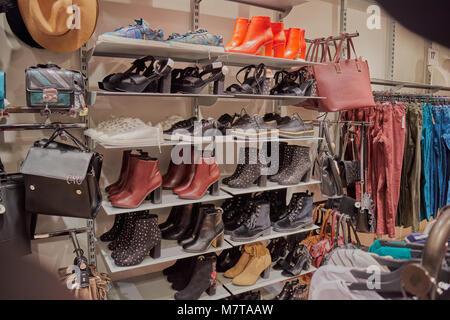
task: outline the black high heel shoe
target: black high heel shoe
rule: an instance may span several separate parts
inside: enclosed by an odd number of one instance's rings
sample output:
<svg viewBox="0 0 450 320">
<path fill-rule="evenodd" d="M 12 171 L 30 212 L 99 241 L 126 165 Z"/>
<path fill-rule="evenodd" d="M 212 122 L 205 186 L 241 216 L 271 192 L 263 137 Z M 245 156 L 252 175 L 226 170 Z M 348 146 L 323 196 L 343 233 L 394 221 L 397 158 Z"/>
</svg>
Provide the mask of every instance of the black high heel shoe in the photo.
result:
<svg viewBox="0 0 450 320">
<path fill-rule="evenodd" d="M 171 83 L 171 72 L 175 62 L 169 58 L 165 59 L 162 59 L 150 64 L 150 66 L 141 74 L 138 73 L 132 74 L 128 77 L 122 78 L 115 88 L 117 91 L 132 92 L 136 92 L 140 93 L 144 92 L 158 92 L 169 93 L 171 89 L 170 87 Z M 155 58 L 151 57 L 149 58 L 153 59 Z"/>
<path fill-rule="evenodd" d="M 270 90 L 270 95 L 302 96 L 311 96 L 313 93 L 313 88 L 315 83 L 314 79 L 310 76 L 310 72 L 305 68 L 300 69 L 292 72 L 280 71 L 276 72 L 274 78 L 275 82 L 275 86 Z"/>
<path fill-rule="evenodd" d="M 222 71 L 223 65 L 220 61 L 219 63 L 215 63 L 205 66 L 202 72 L 198 73 L 198 69 L 189 68 L 185 71 L 174 73 L 175 77 L 172 82 L 172 92 L 178 92 L 196 94 L 200 93 L 210 82 L 214 82 L 214 87 L 213 94 L 222 94 L 224 89 L 224 81 L 225 77 Z M 208 74 L 212 74 L 206 79 L 202 77 Z"/>
<path fill-rule="evenodd" d="M 151 61 L 150 67 L 154 62 L 154 58 L 151 56 L 148 56 L 141 58 L 134 61 L 129 69 L 123 73 L 117 73 L 111 74 L 105 77 L 102 81 L 97 83 L 100 89 L 108 91 L 117 91 L 116 87 L 120 82 L 121 80 L 129 77 L 132 75 L 139 74 L 148 68 L 146 65 L 146 62 Z"/>
<path fill-rule="evenodd" d="M 237 94 L 263 94 L 264 88 L 264 82 L 266 79 L 266 74 L 267 70 L 264 64 L 259 64 L 258 66 L 252 65 L 247 66 L 238 71 L 236 75 L 236 79 L 239 84 L 233 84 L 226 89 L 226 93 Z M 239 79 L 239 75 L 245 71 L 244 78 L 242 82 Z M 252 70 L 253 70 L 253 76 L 249 76 Z"/>
</svg>

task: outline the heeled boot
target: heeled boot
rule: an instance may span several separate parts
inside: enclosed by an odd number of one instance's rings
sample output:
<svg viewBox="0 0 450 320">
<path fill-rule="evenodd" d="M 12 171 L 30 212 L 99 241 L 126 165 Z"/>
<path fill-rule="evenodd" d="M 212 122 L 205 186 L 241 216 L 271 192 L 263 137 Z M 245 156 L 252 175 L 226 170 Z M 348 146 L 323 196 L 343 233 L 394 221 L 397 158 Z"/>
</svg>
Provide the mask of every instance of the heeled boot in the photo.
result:
<svg viewBox="0 0 450 320">
<path fill-rule="evenodd" d="M 222 251 L 217 260 L 217 271 L 220 272 L 225 272 L 236 264 L 240 258 L 241 254 L 241 250 L 240 247 L 233 247 L 233 248 L 225 250 Z"/>
<path fill-rule="evenodd" d="M 236 218 L 242 210 L 243 206 L 247 203 L 250 198 L 250 194 L 245 194 L 243 195 L 237 195 L 230 199 L 226 199 L 222 205 L 223 213 L 222 218 L 225 226 L 232 224 Z"/>
<path fill-rule="evenodd" d="M 310 266 L 311 256 L 308 249 L 306 245 L 302 244 L 296 247 L 291 258 L 290 262 L 284 266 L 282 274 L 284 276 L 291 277 L 300 275 L 303 270 L 308 270 Z"/>
<path fill-rule="evenodd" d="M 119 177 L 117 181 L 110 185 L 105 188 L 106 193 L 116 192 L 122 188 L 126 181 L 126 179 L 128 168 L 129 158 L 131 154 L 131 150 L 126 150 L 124 151 L 123 151 L 121 168 Z"/>
<path fill-rule="evenodd" d="M 125 194 L 128 183 L 129 183 L 128 180 L 132 177 L 135 170 L 140 157 L 141 156 L 137 155 L 130 154 L 128 159 L 128 163 L 127 167 L 126 176 L 124 183 L 120 188 L 116 188 L 110 191 L 108 197 L 107 197 L 110 201 L 116 198 L 119 198 Z"/>
<path fill-rule="evenodd" d="M 233 174 L 230 176 L 222 179 L 222 183 L 226 185 L 231 181 L 237 178 L 242 172 L 245 167 L 245 165 L 248 161 L 249 153 L 249 149 L 250 148 L 246 147 L 245 148 L 241 148 L 239 149 L 239 153 L 238 164 Z"/>
<path fill-rule="evenodd" d="M 148 255 L 155 259 L 160 257 L 161 251 L 161 232 L 158 227 L 157 219 L 158 219 L 157 215 L 146 214 L 140 217 L 136 221 L 136 227 L 130 245 L 122 256 L 114 260 L 116 265 L 121 266 L 132 266 L 140 264 Z"/>
<path fill-rule="evenodd" d="M 168 281 L 172 283 L 176 282 L 180 279 L 183 278 L 188 277 L 186 284 L 187 285 L 190 279 L 190 275 L 187 274 L 187 271 L 189 271 L 192 265 L 195 265 L 196 259 L 195 255 L 194 257 L 191 257 L 177 260 L 178 263 L 180 261 L 177 268 L 177 264 L 172 267 L 174 268 L 171 272 L 170 270 L 166 272 L 167 278 Z"/>
<path fill-rule="evenodd" d="M 191 220 L 191 224 L 187 231 L 183 236 L 178 239 L 178 244 L 182 246 L 185 244 L 190 242 L 194 240 L 196 235 L 198 232 L 201 225 L 202 220 L 206 211 L 211 210 L 215 208 L 214 204 L 205 204 L 199 206 L 194 205 L 193 213 Z"/>
<path fill-rule="evenodd" d="M 225 50 L 228 51 L 233 48 L 237 47 L 241 45 L 247 33 L 249 20 L 246 18 L 237 18 L 235 23 L 233 32 L 229 42 L 228 43 L 225 47 Z"/>
<path fill-rule="evenodd" d="M 195 151 L 193 147 L 191 150 L 191 154 L 190 163 L 186 163 L 186 169 L 184 178 L 177 187 L 173 189 L 173 193 L 177 194 L 185 190 L 190 186 L 195 175 L 196 166 L 195 163 Z"/>
<path fill-rule="evenodd" d="M 182 206 L 177 215 L 177 219 L 175 223 L 172 228 L 169 228 L 162 232 L 163 239 L 172 240 L 176 240 L 181 237 L 187 232 L 190 225 L 194 207 L 194 204 L 189 204 Z"/>
<path fill-rule="evenodd" d="M 114 223 L 110 230 L 101 235 L 100 238 L 101 241 L 106 242 L 112 241 L 118 238 L 124 225 L 125 217 L 123 214 L 118 214 L 116 215 L 115 216 Z"/>
<path fill-rule="evenodd" d="M 286 255 L 287 249 L 287 241 L 282 236 L 281 238 L 277 238 L 271 241 L 269 245 L 267 247 L 271 255 L 272 261 L 272 262 L 276 262 L 278 259 L 282 258 Z"/>
<path fill-rule="evenodd" d="M 136 220 L 140 212 L 133 212 L 131 213 L 123 214 L 124 224 L 120 233 L 118 237 L 107 245 L 109 249 L 114 251 L 125 247 L 128 246 L 130 240 L 134 231 L 135 225 Z M 114 252 L 111 253 L 114 254 Z"/>
<path fill-rule="evenodd" d="M 246 35 L 241 45 L 237 47 L 232 48 L 227 51 L 232 52 L 250 54 L 260 54 L 264 56 L 273 56 L 272 50 L 273 44 L 273 35 L 270 22 L 270 17 L 260 16 L 255 16 L 251 18 Z"/>
<path fill-rule="evenodd" d="M 163 275 L 170 276 L 168 275 L 174 274 L 183 270 L 189 265 L 190 265 L 194 258 L 192 257 L 188 257 L 190 258 L 178 259 L 175 263 L 175 264 L 167 268 L 162 271 Z"/>
<path fill-rule="evenodd" d="M 310 157 L 310 148 L 305 146 L 291 146 L 293 151 L 292 152 L 292 158 L 291 162 L 288 167 L 284 168 L 280 176 L 278 183 L 282 185 L 293 185 L 298 184 L 301 182 L 308 182 L 310 178 L 312 163 Z"/>
<path fill-rule="evenodd" d="M 263 200 L 259 200 L 255 202 L 254 208 L 251 213 L 249 218 L 238 228 L 231 233 L 231 241 L 251 241 L 256 239 L 260 236 L 270 235 L 271 231 L 270 210 L 270 205 L 267 201 Z"/>
<path fill-rule="evenodd" d="M 292 148 L 293 146 L 285 144 L 280 143 L 279 148 L 279 166 L 278 173 L 277 173 L 268 177 L 269 181 L 274 182 L 278 182 L 280 178 L 281 174 L 290 164 L 292 160 L 292 153 L 294 148 Z"/>
<path fill-rule="evenodd" d="M 233 231 L 237 229 L 248 220 L 250 216 L 253 211 L 255 202 L 253 198 L 249 198 L 245 201 L 243 201 L 241 206 L 237 207 L 236 208 L 233 219 L 228 222 L 225 226 L 225 234 L 227 235 L 231 235 Z"/>
<path fill-rule="evenodd" d="M 185 289 L 181 291 L 176 293 L 174 297 L 177 300 L 198 300 L 204 291 L 210 296 L 216 294 L 216 281 L 217 277 L 216 270 L 216 256 L 214 255 L 209 257 L 202 256 L 198 257 L 196 262 L 194 271 L 188 285 Z"/>
<path fill-rule="evenodd" d="M 301 29 L 300 32 L 300 48 L 299 59 L 301 59 L 305 60 L 307 47 L 305 36 L 305 29 Z"/>
<path fill-rule="evenodd" d="M 271 23 L 271 26 L 273 34 L 273 56 L 276 57 L 280 58 L 284 58 L 285 49 L 286 43 L 286 37 L 284 31 L 284 24 L 281 22 L 277 22 L 275 23 Z"/>
<path fill-rule="evenodd" d="M 162 177 L 158 167 L 159 161 L 155 158 L 142 158 L 144 159 L 139 159 L 133 172 L 132 176 L 128 178 L 127 184 L 124 191 L 120 195 L 120 197 L 112 199 L 111 202 L 112 206 L 122 208 L 137 208 L 146 199 L 151 199 L 152 203 L 161 203 Z"/>
<path fill-rule="evenodd" d="M 200 158 L 200 163 L 196 165 L 195 174 L 190 186 L 186 189 L 178 193 L 178 197 L 185 199 L 201 199 L 209 188 L 211 195 L 215 196 L 219 194 L 219 187 L 220 171 L 214 157 L 210 158 Z"/>
<path fill-rule="evenodd" d="M 263 193 L 262 198 L 266 200 L 270 203 L 270 218 L 272 223 L 276 222 L 276 221 L 280 220 L 280 215 L 281 215 L 285 212 L 286 208 L 286 203 L 287 189 L 278 189 L 280 190 L 275 190 L 267 191 Z"/>
<path fill-rule="evenodd" d="M 287 59 L 295 59 L 298 57 L 300 49 L 300 29 L 298 28 L 290 28 L 288 34 L 285 51 L 284 58 Z"/>
<path fill-rule="evenodd" d="M 174 164 L 171 160 L 167 173 L 163 176 L 162 181 L 162 188 L 168 190 L 173 189 L 181 185 L 183 182 L 188 172 L 188 171 L 190 164 L 183 164 L 185 163 L 178 164 Z"/>
<path fill-rule="evenodd" d="M 243 272 L 249 261 L 250 261 L 251 255 L 254 251 L 254 247 L 262 244 L 261 242 L 257 242 L 255 243 L 245 244 L 242 250 L 242 253 L 238 261 L 234 266 L 229 269 L 224 273 L 224 277 L 229 278 L 234 278 Z"/>
<path fill-rule="evenodd" d="M 232 282 L 234 285 L 243 286 L 248 286 L 253 285 L 257 281 L 260 276 L 265 279 L 269 277 L 270 273 L 271 257 L 269 252 L 267 248 L 261 243 L 259 245 L 255 246 L 250 259 L 248 263 L 242 273 L 235 277 Z"/>
<path fill-rule="evenodd" d="M 216 209 L 209 209 L 205 211 L 199 225 L 198 231 L 195 235 L 194 240 L 183 245 L 183 250 L 187 252 L 198 253 L 203 252 L 208 250 L 210 246 L 216 247 L 221 247 L 223 243 L 224 233 L 224 226 L 222 220 L 222 208 Z"/>
<path fill-rule="evenodd" d="M 176 223 L 179 212 L 181 208 L 180 206 L 174 206 L 176 207 L 172 207 L 168 217 L 167 220 L 159 225 L 161 232 L 165 232 L 167 230 L 171 228 L 173 228 Z"/>
<path fill-rule="evenodd" d="M 258 184 L 258 186 L 263 187 L 267 185 L 267 177 L 264 173 L 264 170 L 267 169 L 267 165 L 261 163 L 258 153 L 258 149 L 254 148 L 247 148 L 246 151 L 246 161 L 239 175 L 235 178 L 229 181 L 228 182 L 228 186 L 234 188 L 249 188 L 253 184 Z"/>
</svg>

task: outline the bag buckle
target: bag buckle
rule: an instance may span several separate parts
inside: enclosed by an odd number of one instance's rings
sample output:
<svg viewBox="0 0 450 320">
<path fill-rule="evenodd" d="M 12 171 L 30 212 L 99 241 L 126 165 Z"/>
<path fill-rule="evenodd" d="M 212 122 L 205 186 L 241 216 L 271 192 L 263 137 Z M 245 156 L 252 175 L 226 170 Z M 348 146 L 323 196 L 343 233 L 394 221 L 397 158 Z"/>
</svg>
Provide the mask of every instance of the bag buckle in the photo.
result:
<svg viewBox="0 0 450 320">
<path fill-rule="evenodd" d="M 339 63 L 335 63 L 335 68 L 337 73 L 340 74 L 342 73 L 341 68 Z"/>
<path fill-rule="evenodd" d="M 361 66 L 358 60 L 357 59 L 356 64 L 358 72 L 362 72 L 361 67 Z"/>
<path fill-rule="evenodd" d="M 43 90 L 43 102 L 46 103 L 57 103 L 58 101 L 58 93 L 57 89 L 53 88 L 46 88 L 44 89 Z"/>
</svg>

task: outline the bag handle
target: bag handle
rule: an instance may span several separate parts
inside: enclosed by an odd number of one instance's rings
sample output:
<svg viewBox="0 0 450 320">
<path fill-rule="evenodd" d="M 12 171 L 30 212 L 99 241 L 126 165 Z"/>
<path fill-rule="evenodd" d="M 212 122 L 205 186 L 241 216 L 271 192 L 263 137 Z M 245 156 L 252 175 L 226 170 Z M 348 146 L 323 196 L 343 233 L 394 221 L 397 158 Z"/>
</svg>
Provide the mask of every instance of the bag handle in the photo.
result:
<svg viewBox="0 0 450 320">
<path fill-rule="evenodd" d="M 322 223 L 321 230 L 319 236 L 320 239 L 323 239 L 325 236 L 325 229 L 329 222 L 329 217 L 330 219 L 333 211 L 333 210 L 330 209 L 325 212 L 324 219 Z"/>
<path fill-rule="evenodd" d="M 43 146 L 43 148 L 47 148 L 50 143 L 54 141 L 57 137 L 62 136 L 63 134 L 69 137 L 81 151 L 85 152 L 89 152 L 90 151 L 88 147 L 86 146 L 70 133 L 66 130 L 63 128 L 58 128 L 53 132 L 52 136 L 48 139 L 47 143 Z"/>
<path fill-rule="evenodd" d="M 352 220 L 348 215 L 346 219 L 347 220 L 348 232 L 349 233 L 348 236 L 349 242 L 353 242 L 351 240 L 350 228 L 351 229 L 355 237 L 356 242 L 357 240 L 357 244 L 360 248 L 361 247 L 361 243 L 358 235 L 356 231 L 356 229 Z"/>
</svg>

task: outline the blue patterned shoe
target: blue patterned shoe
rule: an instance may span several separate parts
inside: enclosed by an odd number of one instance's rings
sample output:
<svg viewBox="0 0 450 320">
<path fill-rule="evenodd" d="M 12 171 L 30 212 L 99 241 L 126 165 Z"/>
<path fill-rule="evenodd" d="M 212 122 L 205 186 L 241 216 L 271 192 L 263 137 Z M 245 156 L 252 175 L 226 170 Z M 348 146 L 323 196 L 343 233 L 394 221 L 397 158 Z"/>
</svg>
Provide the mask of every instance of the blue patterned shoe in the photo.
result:
<svg viewBox="0 0 450 320">
<path fill-rule="evenodd" d="M 151 29 L 145 21 L 141 18 L 142 19 L 135 19 L 136 25 L 132 25 L 124 26 L 112 32 L 105 33 L 105 35 L 112 35 L 117 36 L 134 39 L 155 40 L 159 41 L 163 41 L 164 35 L 162 30 L 155 30 Z"/>
<path fill-rule="evenodd" d="M 190 31 L 183 35 L 176 33 L 172 33 L 166 41 L 171 42 L 175 42 L 195 44 L 213 46 L 223 47 L 223 37 L 219 35 L 220 36 L 213 35 L 209 33 L 204 29 L 200 29 L 196 31 Z"/>
</svg>

